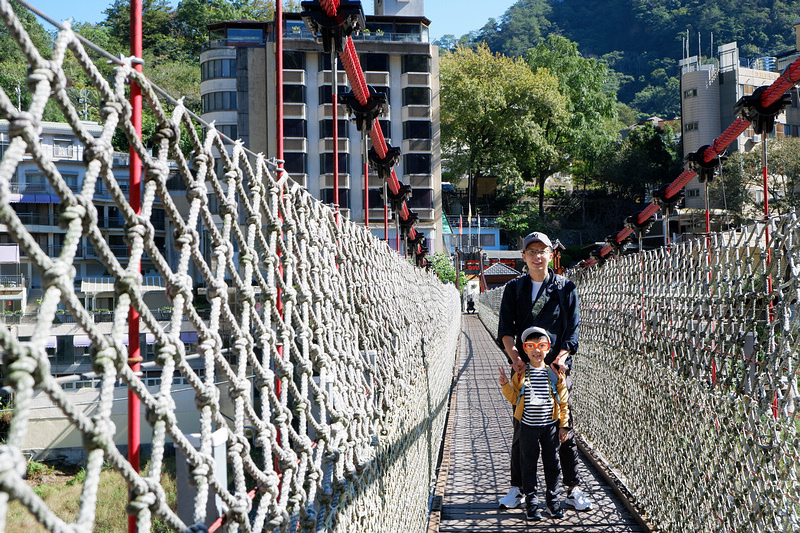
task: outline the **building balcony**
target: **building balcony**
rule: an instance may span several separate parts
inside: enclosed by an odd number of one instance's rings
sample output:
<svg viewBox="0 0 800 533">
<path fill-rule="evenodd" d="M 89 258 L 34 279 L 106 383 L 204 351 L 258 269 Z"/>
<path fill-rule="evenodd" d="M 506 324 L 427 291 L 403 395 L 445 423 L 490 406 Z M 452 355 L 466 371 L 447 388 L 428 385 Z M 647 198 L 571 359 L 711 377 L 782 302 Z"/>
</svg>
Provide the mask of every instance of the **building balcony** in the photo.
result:
<svg viewBox="0 0 800 533">
<path fill-rule="evenodd" d="M 429 139 L 411 139 L 402 141 L 402 153 L 420 152 L 429 153 L 432 151 L 432 141 Z"/>
<path fill-rule="evenodd" d="M 283 74 L 283 84 L 302 85 L 306 85 L 306 74 L 304 70 L 290 70 L 284 69 Z"/>
<path fill-rule="evenodd" d="M 406 121 L 410 119 L 431 119 L 431 110 L 430 106 L 425 105 L 423 106 L 404 106 L 401 113 L 402 117 L 402 121 Z"/>
<path fill-rule="evenodd" d="M 307 118 L 307 108 L 306 104 L 302 103 L 284 103 L 283 108 L 284 114 L 284 118 L 300 118 L 304 119 Z"/>
<path fill-rule="evenodd" d="M 318 149 L 320 153 L 332 153 L 334 147 L 332 138 L 327 138 L 323 139 L 320 139 L 318 143 Z M 349 138 L 345 137 L 338 137 L 338 151 L 341 153 L 350 153 L 350 143 Z"/>
<path fill-rule="evenodd" d="M 401 87 L 416 86 L 427 87 L 431 87 L 431 75 L 428 73 L 405 73 L 401 75 Z"/>
<path fill-rule="evenodd" d="M 334 178 L 333 174 L 321 174 L 320 177 L 320 184 L 321 188 L 327 188 L 332 189 L 334 186 Z M 350 189 L 350 174 L 339 172 L 339 183 L 338 185 L 339 189 Z"/>
</svg>

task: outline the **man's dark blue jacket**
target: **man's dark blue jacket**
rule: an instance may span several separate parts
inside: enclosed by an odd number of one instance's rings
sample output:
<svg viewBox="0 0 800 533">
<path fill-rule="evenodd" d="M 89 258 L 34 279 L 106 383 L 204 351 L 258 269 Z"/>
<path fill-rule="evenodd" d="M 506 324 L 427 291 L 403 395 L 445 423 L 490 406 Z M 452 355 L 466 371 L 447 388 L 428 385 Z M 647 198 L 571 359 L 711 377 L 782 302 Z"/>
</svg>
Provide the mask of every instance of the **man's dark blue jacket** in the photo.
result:
<svg viewBox="0 0 800 533">
<path fill-rule="evenodd" d="M 575 286 L 572 281 L 549 270 L 540 298 L 547 297 L 548 299 L 535 319 L 532 315 L 532 281 L 529 275 L 525 274 L 508 282 L 505 287 L 500 308 L 497 341 L 502 347 L 502 338 L 507 335 L 515 338 L 516 345 L 521 357 L 525 362 L 529 361 L 522 347 L 522 340 L 520 336 L 526 328 L 533 326 L 543 327 L 551 336 L 551 349 L 544 361 L 549 365 L 553 361 L 560 350 L 565 349 L 574 355 L 578 348 L 579 309 Z"/>
</svg>

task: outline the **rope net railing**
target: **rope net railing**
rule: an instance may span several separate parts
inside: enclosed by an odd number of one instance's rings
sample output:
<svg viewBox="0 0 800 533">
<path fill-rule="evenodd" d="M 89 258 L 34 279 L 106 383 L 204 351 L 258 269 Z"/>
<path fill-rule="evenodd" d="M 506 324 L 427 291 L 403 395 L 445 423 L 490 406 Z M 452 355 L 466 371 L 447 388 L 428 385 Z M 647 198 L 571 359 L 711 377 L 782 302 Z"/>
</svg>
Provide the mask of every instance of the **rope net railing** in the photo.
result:
<svg viewBox="0 0 800 533">
<path fill-rule="evenodd" d="M 797 427 L 799 322 L 797 308 L 800 291 L 800 229 L 797 213 L 651 251 L 607 261 L 604 265 L 573 272 L 579 295 L 581 313 L 580 344 L 573 371 L 576 426 L 584 440 L 607 459 L 655 526 L 664 531 L 769 532 L 800 531 L 800 441 Z M 481 317 L 496 321 L 500 289 L 482 297 Z"/>
<path fill-rule="evenodd" d="M 251 154 L 241 143 L 228 144 L 221 134 L 157 92 L 146 76 L 136 72 L 130 59 L 122 59 L 108 80 L 69 26 L 58 30 L 49 59 L 37 52 L 7 0 L 0 0 L 0 19 L 28 60 L 31 106 L 19 111 L 0 89 L 0 115 L 9 120 L 10 141 L 0 164 L 0 222 L 41 274 L 43 295 L 35 319 L 35 333 L 25 342 L 0 323 L 3 384 L 14 400 L 7 440 L 0 447 L 0 530 L 4 530 L 9 501 L 17 500 L 50 531 L 92 531 L 101 469 L 107 464 L 127 480 L 132 498 L 127 511 L 136 516 L 138 531 L 149 531 L 155 517 L 175 531 L 202 531 L 208 524 L 205 510 L 209 498 L 223 501 L 226 531 L 423 531 L 453 373 L 460 321 L 459 293 L 422 269 L 415 268 L 358 225 L 338 218 L 262 155 Z M 25 481 L 24 444 L 34 422 L 33 398 L 43 393 L 82 436 L 87 458 L 79 510 L 73 523 L 57 515 Z M 92 366 L 100 384 L 91 411 L 73 403 L 51 372 L 45 345 L 60 304 L 70 311 L 82 333 L 90 337 Z M 65 233 L 60 255 L 49 256 L 18 217 L 10 200 L 10 182 L 25 156 L 34 160 L 61 201 L 59 223 Z M 76 250 L 85 237 L 114 281 L 116 296 L 110 333 L 101 330 L 74 289 Z M 117 449 L 111 410 L 118 381 L 140 398 L 152 438 L 148 467 L 140 473 Z M 43 109 L 52 98 L 85 149 L 85 174 L 80 190 L 72 191 L 56 164 L 46 156 L 40 136 Z M 155 337 L 155 364 L 161 371 L 160 385 L 147 387 L 129 367 L 125 339 L 130 308 L 138 310 L 142 323 Z M 169 505 L 159 481 L 170 446 L 184 454 L 196 492 L 192 520 L 182 520 Z M 111 138 L 117 128 L 123 131 L 143 162 L 141 214 L 134 213 L 113 173 Z M 102 96 L 102 134 L 93 137 L 69 100 L 63 66 L 70 55 Z M 124 218 L 129 261 L 118 259 L 98 227 L 94 198 L 97 182 L 102 182 Z M 173 309 L 169 323 L 160 322 L 145 303 L 138 263 L 146 253 L 163 279 Z M 158 123 L 153 156 L 135 135 L 126 90 L 135 80 Z M 179 377 L 194 390 L 201 446 L 195 450 L 175 414 L 173 377 Z M 154 239 L 153 206 L 165 210 L 178 256 L 172 261 Z M 230 482 L 215 477 L 211 437 L 223 430 Z M 185 199 L 180 206 L 167 187 L 171 164 L 185 184 Z M 179 333 L 188 322 L 197 333 L 197 354 L 188 354 Z M 194 305 L 201 287 L 211 309 L 201 314 Z M 189 360 L 200 357 L 202 374 Z M 192 149 L 181 151 L 182 137 Z"/>
</svg>

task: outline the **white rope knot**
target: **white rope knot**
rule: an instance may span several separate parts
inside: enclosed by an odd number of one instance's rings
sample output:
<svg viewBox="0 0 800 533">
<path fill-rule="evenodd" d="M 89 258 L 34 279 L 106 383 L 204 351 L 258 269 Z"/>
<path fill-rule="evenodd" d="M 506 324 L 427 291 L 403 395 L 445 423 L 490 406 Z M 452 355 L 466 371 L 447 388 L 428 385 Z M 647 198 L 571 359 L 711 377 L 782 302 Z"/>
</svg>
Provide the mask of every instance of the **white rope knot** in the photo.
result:
<svg viewBox="0 0 800 533">
<path fill-rule="evenodd" d="M 76 271 L 73 265 L 57 260 L 52 263 L 51 267 L 45 270 L 42 274 L 42 285 L 44 288 L 57 287 L 60 289 L 65 289 L 72 286 Z"/>
<path fill-rule="evenodd" d="M 207 290 L 207 297 L 210 299 L 218 298 L 225 302 L 228 300 L 228 286 L 222 281 L 215 279 L 209 283 Z M 217 260 L 220 261 L 224 261 L 225 257 L 225 253 L 219 253 Z"/>
<path fill-rule="evenodd" d="M 197 181 L 188 188 L 186 192 L 187 198 L 190 202 L 196 200 L 200 201 L 201 206 L 206 206 L 208 202 L 207 188 L 204 182 Z"/>
<path fill-rule="evenodd" d="M 192 166 L 193 170 L 198 171 L 202 168 L 208 166 L 210 161 L 213 161 L 213 157 L 209 154 L 202 152 L 196 152 L 192 161 Z"/>
<path fill-rule="evenodd" d="M 9 133 L 12 138 L 20 136 L 25 136 L 26 131 L 29 132 L 31 137 L 38 137 L 38 133 L 40 129 L 39 118 L 26 111 L 21 111 L 14 116 L 10 121 L 9 126 Z"/>
<path fill-rule="evenodd" d="M 124 362 L 122 358 L 119 358 L 117 350 L 112 346 L 107 346 L 99 351 L 94 343 L 90 348 L 90 354 L 92 358 L 94 371 L 99 373 L 103 373 L 107 372 L 109 367 L 116 369 L 118 374 L 121 370 Z"/>
<path fill-rule="evenodd" d="M 84 447 L 88 450 L 102 449 L 107 450 L 114 446 L 113 436 L 116 434 L 116 426 L 109 419 L 98 417 L 93 417 L 94 427 L 94 433 L 85 434 L 83 439 Z"/>
<path fill-rule="evenodd" d="M 146 417 L 149 423 L 153 426 L 159 421 L 170 422 L 174 417 L 174 413 L 176 405 L 172 397 L 159 391 L 155 396 L 155 404 L 152 409 L 148 409 Z"/>
<path fill-rule="evenodd" d="M 113 147 L 109 141 L 101 137 L 99 137 L 89 144 L 85 146 L 83 156 L 85 162 L 96 160 L 99 160 L 108 162 L 112 161 Z M 107 104 L 117 107 L 120 106 L 117 104 Z"/>
<path fill-rule="evenodd" d="M 240 174 L 237 168 L 233 168 L 231 169 L 227 169 L 223 176 L 223 182 L 227 182 L 236 181 L 240 179 Z"/>
<path fill-rule="evenodd" d="M 119 102 L 112 100 L 104 100 L 99 112 L 103 122 L 108 121 L 112 117 L 117 117 L 122 113 L 123 107 Z M 99 138 L 94 141 L 92 148 L 101 145 L 110 144 L 105 139 Z M 85 149 L 90 149 L 88 145 Z"/>
<path fill-rule="evenodd" d="M 161 184 L 165 184 L 169 173 L 169 168 L 167 164 L 163 163 L 159 160 L 156 160 L 152 162 L 150 167 L 145 171 L 145 181 L 148 182 L 152 181 Z"/>
<path fill-rule="evenodd" d="M 139 494 L 129 502 L 129 503 L 126 507 L 126 512 L 130 515 L 139 515 L 141 511 L 149 510 L 156 505 L 157 501 L 156 496 L 153 492 L 144 492 L 146 493 Z"/>
<path fill-rule="evenodd" d="M 35 93 L 37 84 L 43 81 L 45 81 L 52 85 L 53 80 L 56 78 L 56 73 L 52 68 L 44 67 L 38 67 L 30 70 L 26 80 L 27 85 L 31 93 Z M 54 68 L 58 68 L 56 65 Z"/>
<path fill-rule="evenodd" d="M 219 212 L 222 217 L 229 216 L 235 217 L 237 212 L 236 207 L 231 203 L 220 199 L 219 208 Z"/>
<path fill-rule="evenodd" d="M 237 434 L 233 434 L 231 439 L 229 439 L 228 446 L 231 453 L 242 457 L 246 457 L 250 451 L 250 444 L 247 438 L 243 435 Z"/>
<path fill-rule="evenodd" d="M 149 219 L 147 219 L 140 215 L 136 215 L 132 222 L 126 222 L 125 227 L 125 240 L 131 245 L 133 245 L 134 237 L 138 237 L 144 240 L 151 241 L 155 232 L 154 228 Z"/>
<path fill-rule="evenodd" d="M 11 349 L 3 351 L 3 357 L 4 366 L 7 368 L 4 382 L 15 389 L 20 390 L 37 385 L 41 382 L 42 377 L 37 370 L 39 365 L 37 358 L 33 356 L 30 347 L 15 345 Z"/>
<path fill-rule="evenodd" d="M 143 277 L 140 273 L 126 271 L 124 275 L 119 278 L 115 281 L 115 293 L 118 297 L 123 294 L 128 294 L 132 296 L 140 294 Z"/>
<path fill-rule="evenodd" d="M 82 219 L 82 234 L 87 235 L 97 226 L 98 218 L 96 207 L 88 200 L 81 196 L 72 196 L 61 202 L 60 206 L 61 212 L 59 216 L 59 226 L 63 229 L 68 229 L 72 221 L 78 219 Z"/>
<path fill-rule="evenodd" d="M 212 406 L 217 404 L 219 397 L 219 390 L 213 385 L 204 385 L 201 389 L 197 391 L 195 399 L 195 404 L 198 410 L 202 410 L 203 408 Z"/>
<path fill-rule="evenodd" d="M 184 246 L 188 246 L 193 248 L 196 247 L 199 242 L 199 234 L 196 229 L 185 226 L 181 231 L 177 229 L 174 236 L 175 240 L 175 248 L 179 250 Z"/>
<path fill-rule="evenodd" d="M 162 124 L 160 128 L 154 133 L 154 141 L 157 145 L 162 140 L 179 140 L 181 136 L 180 125 L 173 120 L 168 120 L 166 124 Z"/>
<path fill-rule="evenodd" d="M 157 365 L 163 368 L 170 362 L 179 362 L 180 359 L 179 354 L 181 353 L 175 343 L 176 341 L 172 338 L 168 338 L 164 344 L 157 342 L 156 345 L 156 350 L 155 361 Z"/>
<path fill-rule="evenodd" d="M 191 295 L 193 284 L 191 276 L 185 273 L 181 274 L 177 273 L 167 277 L 166 294 L 169 301 L 173 302 L 176 296 L 183 295 L 187 300 L 191 300 Z"/>
</svg>

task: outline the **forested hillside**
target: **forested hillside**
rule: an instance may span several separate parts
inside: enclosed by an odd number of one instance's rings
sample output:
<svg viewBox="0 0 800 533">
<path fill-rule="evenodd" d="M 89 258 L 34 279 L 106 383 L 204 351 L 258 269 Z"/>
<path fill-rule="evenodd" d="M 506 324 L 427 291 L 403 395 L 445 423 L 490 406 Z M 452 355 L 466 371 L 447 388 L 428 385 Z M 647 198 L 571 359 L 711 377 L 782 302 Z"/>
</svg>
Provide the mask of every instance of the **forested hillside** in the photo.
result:
<svg viewBox="0 0 800 533">
<path fill-rule="evenodd" d="M 499 20 L 491 19 L 480 29 L 467 36 L 445 36 L 440 42 L 446 49 L 457 43 L 486 42 L 492 50 L 506 55 L 519 56 L 551 34 L 558 34 L 578 43 L 580 52 L 587 57 L 602 58 L 617 75 L 615 81 L 619 101 L 628 104 L 644 115 L 659 115 L 665 118 L 674 118 L 679 112 L 678 89 L 678 62 L 685 54 L 687 34 L 689 55 L 715 56 L 710 47 L 734 41 L 738 41 L 741 57 L 749 59 L 795 49 L 794 23 L 800 16 L 800 0 L 518 0 Z"/>
</svg>

